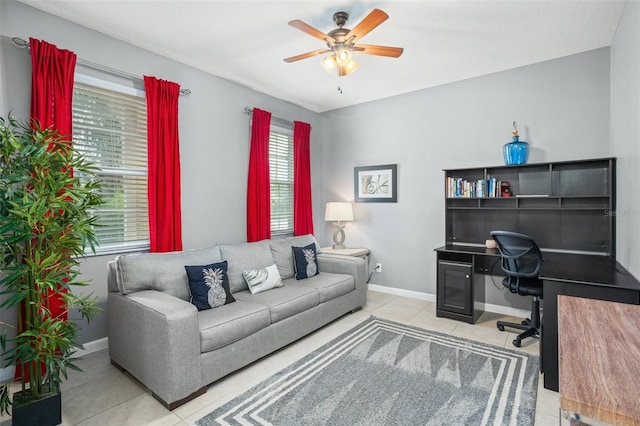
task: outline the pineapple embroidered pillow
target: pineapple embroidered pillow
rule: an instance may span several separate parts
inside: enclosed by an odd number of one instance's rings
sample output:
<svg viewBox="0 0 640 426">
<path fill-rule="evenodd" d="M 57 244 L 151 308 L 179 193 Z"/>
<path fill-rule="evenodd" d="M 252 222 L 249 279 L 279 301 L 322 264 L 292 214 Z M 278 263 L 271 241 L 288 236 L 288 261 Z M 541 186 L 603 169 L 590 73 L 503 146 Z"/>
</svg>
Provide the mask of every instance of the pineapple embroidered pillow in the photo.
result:
<svg viewBox="0 0 640 426">
<path fill-rule="evenodd" d="M 294 259 L 295 279 L 300 280 L 314 276 L 319 274 L 317 263 L 316 245 L 312 243 L 303 247 L 292 247 Z"/>
<path fill-rule="evenodd" d="M 230 292 L 229 287 L 229 282 L 227 274 L 227 261 L 221 262 L 207 265 L 185 266 L 189 281 L 191 296 L 190 302 L 196 306 L 199 311 L 218 307 L 236 301 Z"/>
<path fill-rule="evenodd" d="M 284 286 L 280 275 L 276 265 L 275 264 L 265 268 L 246 270 L 242 272 L 249 289 L 252 294 L 256 294 L 276 287 L 280 287 Z"/>
</svg>

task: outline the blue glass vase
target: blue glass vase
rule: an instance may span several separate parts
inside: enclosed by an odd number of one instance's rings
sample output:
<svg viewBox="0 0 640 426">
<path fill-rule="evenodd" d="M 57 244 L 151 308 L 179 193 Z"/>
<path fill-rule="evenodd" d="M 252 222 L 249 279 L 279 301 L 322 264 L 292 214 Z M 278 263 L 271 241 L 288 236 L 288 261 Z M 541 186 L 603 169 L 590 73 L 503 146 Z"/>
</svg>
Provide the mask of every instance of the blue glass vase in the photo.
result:
<svg viewBox="0 0 640 426">
<path fill-rule="evenodd" d="M 524 141 L 519 141 L 519 136 L 513 136 L 513 140 L 503 146 L 503 150 L 504 160 L 506 165 L 517 165 L 526 164 L 528 158 L 529 148 L 529 144 Z"/>
</svg>

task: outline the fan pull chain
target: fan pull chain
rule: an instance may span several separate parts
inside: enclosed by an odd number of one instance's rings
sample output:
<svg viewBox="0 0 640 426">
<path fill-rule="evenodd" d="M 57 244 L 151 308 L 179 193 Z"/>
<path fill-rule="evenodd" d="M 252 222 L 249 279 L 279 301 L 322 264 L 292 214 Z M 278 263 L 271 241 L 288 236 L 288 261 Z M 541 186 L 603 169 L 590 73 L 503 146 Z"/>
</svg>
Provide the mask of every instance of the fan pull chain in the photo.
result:
<svg viewBox="0 0 640 426">
<path fill-rule="evenodd" d="M 344 94 L 343 93 L 345 80 L 344 77 L 336 76 L 337 84 L 337 90 L 340 95 Z"/>
</svg>

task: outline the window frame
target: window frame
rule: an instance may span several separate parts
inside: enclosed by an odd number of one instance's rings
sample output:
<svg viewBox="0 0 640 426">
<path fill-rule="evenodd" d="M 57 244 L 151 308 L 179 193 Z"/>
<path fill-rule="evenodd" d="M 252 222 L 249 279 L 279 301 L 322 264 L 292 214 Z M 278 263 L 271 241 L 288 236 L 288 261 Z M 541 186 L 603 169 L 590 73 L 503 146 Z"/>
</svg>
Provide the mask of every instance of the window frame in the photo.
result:
<svg viewBox="0 0 640 426">
<path fill-rule="evenodd" d="M 293 124 L 284 120 L 273 118 L 270 125 L 269 142 L 269 157 L 270 175 L 269 179 L 270 187 L 270 204 L 271 208 L 270 229 L 272 237 L 276 237 L 293 236 L 294 228 L 294 198 L 294 185 L 293 142 Z M 273 208 L 274 202 L 272 161 L 274 161 L 272 155 L 272 134 L 286 135 L 289 141 L 287 149 L 289 154 L 287 161 L 289 167 L 287 172 L 291 180 L 277 181 L 279 185 L 287 185 L 290 189 L 290 198 L 289 213 L 286 217 L 291 226 L 285 229 L 279 228 L 274 229 L 274 223 Z"/>
<path fill-rule="evenodd" d="M 150 242 L 148 224 L 148 200 L 145 194 L 144 201 L 144 205 L 147 211 L 146 215 L 147 237 L 145 241 L 141 239 L 129 242 L 122 240 L 118 242 L 103 245 L 101 244 L 96 245 L 95 253 L 90 249 L 85 250 L 85 256 L 98 256 L 131 252 L 144 252 L 150 250 Z M 100 89 L 141 98 L 146 102 L 146 93 L 142 90 L 76 72 L 74 78 L 74 96 L 76 83 L 95 87 Z M 95 165 L 99 168 L 100 172 L 114 176 L 143 176 L 148 177 L 148 166 L 146 163 L 144 171 L 127 168 L 120 169 L 120 168 L 105 167 L 96 161 Z M 147 129 L 145 125 L 144 139 L 145 141 L 144 149 L 146 152 Z M 72 138 L 75 143 L 75 136 L 73 128 L 72 131 Z M 145 193 L 148 183 L 148 179 L 145 179 Z M 72 120 L 74 120 L 74 115 L 72 112 Z M 100 217 L 99 211 L 97 216 Z"/>
</svg>

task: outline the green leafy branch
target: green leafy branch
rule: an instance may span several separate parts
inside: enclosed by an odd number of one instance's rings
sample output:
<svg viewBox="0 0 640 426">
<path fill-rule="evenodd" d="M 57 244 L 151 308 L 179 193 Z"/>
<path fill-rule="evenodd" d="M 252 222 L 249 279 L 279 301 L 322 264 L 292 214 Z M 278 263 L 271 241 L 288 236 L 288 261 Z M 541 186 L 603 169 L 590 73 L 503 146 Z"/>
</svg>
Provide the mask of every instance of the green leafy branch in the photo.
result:
<svg viewBox="0 0 640 426">
<path fill-rule="evenodd" d="M 3 297 L 0 308 L 18 308 L 18 328 L 1 322 L 0 344 L 7 363 L 22 369 L 22 396 L 27 395 L 27 399 L 38 399 L 44 394 L 58 391 L 61 379 L 67 377 L 67 369 L 79 369 L 73 363 L 72 355 L 76 346 L 81 321 L 91 321 L 99 311 L 96 297 L 74 294 L 74 286 L 86 286 L 87 282 L 81 280 L 77 268 L 87 248 L 95 252 L 97 242 L 94 231 L 98 218 L 92 213 L 103 202 L 98 193 L 101 183 L 95 178 L 97 169 L 68 140 L 53 129 L 41 129 L 37 123 L 20 122 L 9 116 L 8 120 L 0 119 L 0 249 L 0 293 Z M 7 382 L 0 387 L 0 412 L 8 412 L 11 402 Z M 60 299 L 63 313 L 52 313 L 50 301 L 56 298 Z M 15 338 L 8 338 L 7 333 L 12 328 L 17 330 Z M 78 317 L 63 318 L 70 312 L 78 312 Z"/>
</svg>

